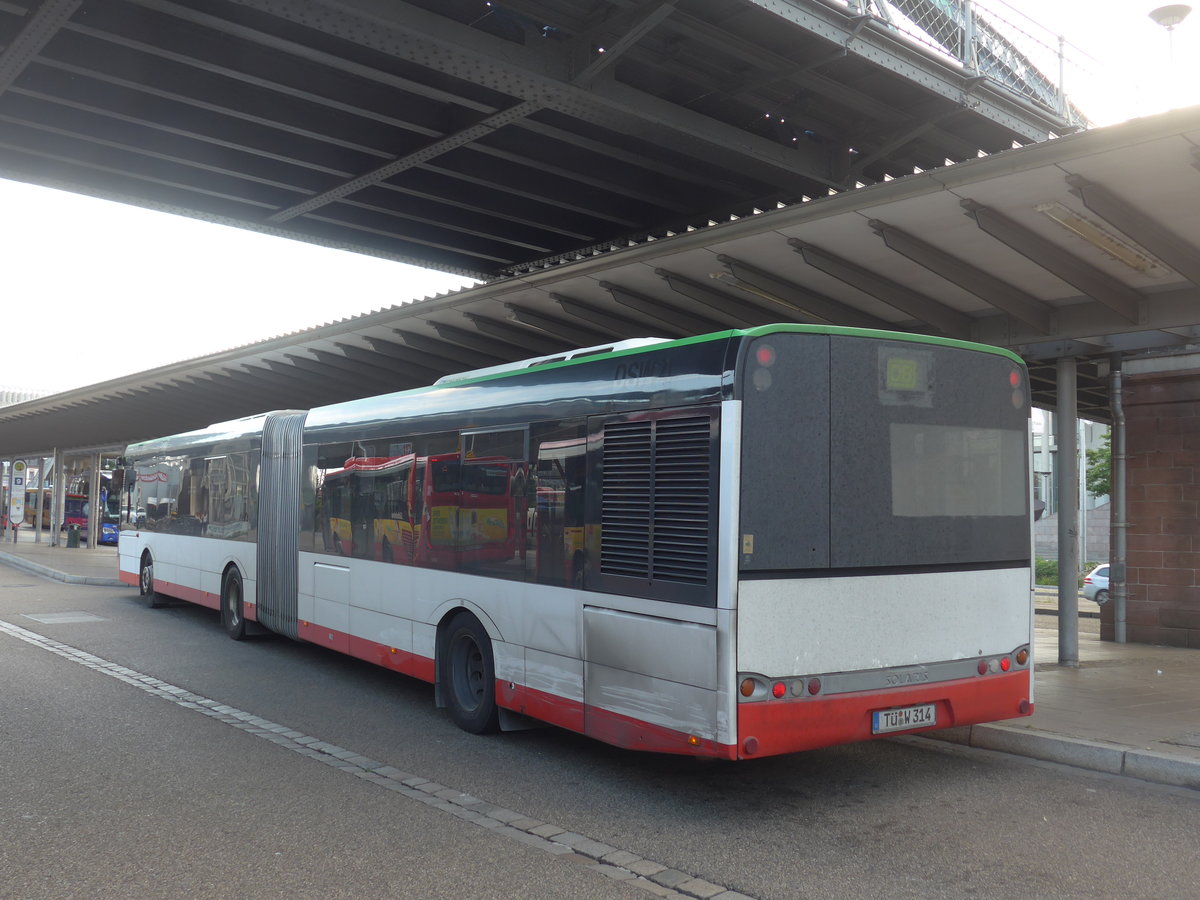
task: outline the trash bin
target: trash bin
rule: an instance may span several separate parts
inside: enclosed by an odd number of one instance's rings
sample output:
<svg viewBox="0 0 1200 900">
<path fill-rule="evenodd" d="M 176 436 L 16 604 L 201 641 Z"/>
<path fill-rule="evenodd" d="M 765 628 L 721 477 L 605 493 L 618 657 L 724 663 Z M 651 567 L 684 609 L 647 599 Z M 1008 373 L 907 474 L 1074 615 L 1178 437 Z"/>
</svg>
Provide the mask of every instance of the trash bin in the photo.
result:
<svg viewBox="0 0 1200 900">
<path fill-rule="evenodd" d="M 72 524 L 67 526 L 67 548 L 78 548 L 80 539 L 80 527 L 76 524 Z"/>
</svg>

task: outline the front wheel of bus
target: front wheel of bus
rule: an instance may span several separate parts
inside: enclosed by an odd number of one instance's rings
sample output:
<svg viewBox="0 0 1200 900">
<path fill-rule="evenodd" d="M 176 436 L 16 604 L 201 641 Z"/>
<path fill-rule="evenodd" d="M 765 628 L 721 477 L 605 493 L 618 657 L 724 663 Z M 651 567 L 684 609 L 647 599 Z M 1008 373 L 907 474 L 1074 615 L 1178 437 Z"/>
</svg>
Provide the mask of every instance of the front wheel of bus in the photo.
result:
<svg viewBox="0 0 1200 900">
<path fill-rule="evenodd" d="M 148 551 L 142 555 L 139 573 L 139 591 L 141 596 L 148 599 L 148 603 L 151 608 L 159 608 L 164 605 L 156 591 L 154 585 L 153 560 Z"/>
<path fill-rule="evenodd" d="M 243 588 L 241 576 L 236 569 L 230 571 L 224 580 L 221 599 L 221 615 L 222 625 L 231 639 L 238 641 L 244 640 L 246 634 L 246 623 L 244 618 L 243 599 Z"/>
<path fill-rule="evenodd" d="M 452 720 L 462 729 L 474 735 L 498 731 L 499 712 L 495 702 L 495 679 L 494 658 L 490 640 L 479 621 L 471 614 L 463 612 L 458 614 L 448 625 L 440 661 L 440 680 Z"/>
</svg>

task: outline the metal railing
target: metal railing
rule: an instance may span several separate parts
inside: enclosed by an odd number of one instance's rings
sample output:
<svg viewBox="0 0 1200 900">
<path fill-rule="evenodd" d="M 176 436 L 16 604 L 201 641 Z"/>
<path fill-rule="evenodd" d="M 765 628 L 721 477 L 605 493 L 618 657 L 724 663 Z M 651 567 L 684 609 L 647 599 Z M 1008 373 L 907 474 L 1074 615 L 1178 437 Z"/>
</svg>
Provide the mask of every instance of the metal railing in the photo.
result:
<svg viewBox="0 0 1200 900">
<path fill-rule="evenodd" d="M 958 65 L 1061 117 L 1070 128 L 1087 128 L 1091 122 L 1068 98 L 1068 84 L 1082 82 L 1096 66 L 1086 54 L 1000 0 L 841 0 L 853 14 L 872 16 L 877 22 Z"/>
</svg>

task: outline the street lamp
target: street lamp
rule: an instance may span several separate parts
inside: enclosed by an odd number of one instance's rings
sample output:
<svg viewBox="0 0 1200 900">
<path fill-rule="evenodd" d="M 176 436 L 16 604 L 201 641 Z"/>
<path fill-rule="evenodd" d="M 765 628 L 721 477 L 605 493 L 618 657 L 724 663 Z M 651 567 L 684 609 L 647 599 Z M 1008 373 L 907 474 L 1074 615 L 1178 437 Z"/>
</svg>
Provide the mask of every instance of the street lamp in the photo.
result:
<svg viewBox="0 0 1200 900">
<path fill-rule="evenodd" d="M 1191 7 L 1185 4 L 1172 4 L 1157 8 L 1149 13 L 1150 17 L 1158 24 L 1167 28 L 1168 32 L 1173 31 L 1174 27 L 1183 21 L 1191 11 Z"/>
<path fill-rule="evenodd" d="M 1170 87 L 1172 93 L 1176 92 L 1173 44 L 1173 32 L 1176 26 L 1182 23 L 1191 11 L 1191 6 L 1184 4 L 1171 4 L 1153 9 L 1149 15 L 1157 24 L 1166 28 L 1168 32 L 1168 58 L 1169 76 L 1172 83 Z"/>
</svg>

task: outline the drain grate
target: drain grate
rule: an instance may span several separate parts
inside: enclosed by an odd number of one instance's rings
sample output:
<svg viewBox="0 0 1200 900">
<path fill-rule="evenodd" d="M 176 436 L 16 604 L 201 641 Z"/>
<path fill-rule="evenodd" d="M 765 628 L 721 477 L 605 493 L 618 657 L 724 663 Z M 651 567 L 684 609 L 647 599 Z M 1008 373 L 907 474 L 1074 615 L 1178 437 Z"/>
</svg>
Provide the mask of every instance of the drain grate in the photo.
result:
<svg viewBox="0 0 1200 900">
<path fill-rule="evenodd" d="M 43 624 L 66 624 L 106 621 L 104 618 L 85 612 L 61 612 L 59 613 L 29 614 L 23 614 L 23 618 L 28 618 Z"/>
</svg>

